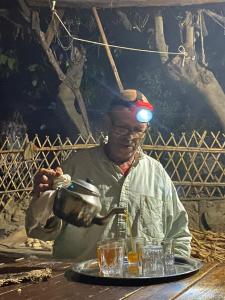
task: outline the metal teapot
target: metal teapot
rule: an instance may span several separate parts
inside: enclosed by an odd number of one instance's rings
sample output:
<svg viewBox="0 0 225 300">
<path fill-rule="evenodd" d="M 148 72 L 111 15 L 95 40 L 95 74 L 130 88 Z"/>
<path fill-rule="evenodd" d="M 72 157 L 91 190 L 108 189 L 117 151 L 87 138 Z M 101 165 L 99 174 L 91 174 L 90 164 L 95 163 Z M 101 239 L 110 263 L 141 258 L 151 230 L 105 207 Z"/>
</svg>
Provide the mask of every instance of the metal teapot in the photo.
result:
<svg viewBox="0 0 225 300">
<path fill-rule="evenodd" d="M 100 193 L 97 187 L 92 184 L 88 178 L 86 181 L 82 180 L 71 181 L 68 185 L 58 188 L 54 202 L 53 209 L 54 214 L 58 217 L 71 224 L 77 226 L 82 226 L 86 227 L 95 224 L 102 225 L 108 222 L 111 217 L 116 214 L 125 214 L 125 209 L 120 207 L 115 207 L 105 216 L 99 215 L 102 208 L 100 197 Z"/>
</svg>

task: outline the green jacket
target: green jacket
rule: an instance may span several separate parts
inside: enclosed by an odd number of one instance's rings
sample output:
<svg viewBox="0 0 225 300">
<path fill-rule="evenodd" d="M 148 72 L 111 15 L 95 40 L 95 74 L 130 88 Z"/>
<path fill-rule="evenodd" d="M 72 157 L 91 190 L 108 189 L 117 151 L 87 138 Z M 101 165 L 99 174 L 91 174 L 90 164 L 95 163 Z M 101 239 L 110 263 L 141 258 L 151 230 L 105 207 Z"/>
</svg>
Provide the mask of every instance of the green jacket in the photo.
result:
<svg viewBox="0 0 225 300">
<path fill-rule="evenodd" d="M 179 199 L 174 186 L 170 178 L 160 163 L 154 159 L 141 152 L 126 177 L 122 175 L 118 166 L 108 159 L 103 150 L 103 145 L 93 148 L 79 151 L 73 154 L 67 159 L 63 165 L 64 172 L 70 175 L 72 180 L 81 179 L 85 180 L 88 178 L 92 180 L 93 184 L 97 186 L 101 194 L 102 214 L 106 214 L 111 208 L 117 206 L 126 208 L 129 213 L 133 236 L 144 236 L 148 241 L 151 237 L 166 238 L 175 238 L 175 254 L 186 256 L 190 255 L 191 248 L 190 244 L 191 240 L 191 236 L 188 228 L 188 216 L 182 204 Z M 125 218 L 121 215 L 113 217 L 106 226 L 93 225 L 87 228 L 76 227 L 69 224 L 62 225 L 62 221 L 57 218 L 53 228 L 45 229 L 41 226 L 40 222 L 36 222 L 37 210 L 42 210 L 43 202 L 39 206 L 37 198 L 35 209 L 32 209 L 32 201 L 27 213 L 26 228 L 29 236 L 45 240 L 55 239 L 54 248 L 54 256 L 59 257 L 68 257 L 73 258 L 77 261 L 92 258 L 96 256 L 96 243 L 98 240 L 110 237 L 126 237 L 129 232 Z M 53 212 L 48 208 L 50 217 Z M 47 221 L 46 216 L 41 225 Z"/>
</svg>

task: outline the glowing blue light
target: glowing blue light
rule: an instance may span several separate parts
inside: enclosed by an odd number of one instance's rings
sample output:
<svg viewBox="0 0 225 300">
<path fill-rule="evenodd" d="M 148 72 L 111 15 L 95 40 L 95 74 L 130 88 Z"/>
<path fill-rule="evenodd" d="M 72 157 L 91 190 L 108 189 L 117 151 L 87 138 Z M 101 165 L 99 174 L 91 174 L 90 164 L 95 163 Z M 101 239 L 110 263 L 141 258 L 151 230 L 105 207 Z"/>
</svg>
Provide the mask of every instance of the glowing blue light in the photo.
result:
<svg viewBox="0 0 225 300">
<path fill-rule="evenodd" d="M 150 121 L 152 119 L 153 115 L 151 111 L 146 109 L 140 109 L 136 114 L 136 118 L 139 122 L 146 123 Z"/>
</svg>

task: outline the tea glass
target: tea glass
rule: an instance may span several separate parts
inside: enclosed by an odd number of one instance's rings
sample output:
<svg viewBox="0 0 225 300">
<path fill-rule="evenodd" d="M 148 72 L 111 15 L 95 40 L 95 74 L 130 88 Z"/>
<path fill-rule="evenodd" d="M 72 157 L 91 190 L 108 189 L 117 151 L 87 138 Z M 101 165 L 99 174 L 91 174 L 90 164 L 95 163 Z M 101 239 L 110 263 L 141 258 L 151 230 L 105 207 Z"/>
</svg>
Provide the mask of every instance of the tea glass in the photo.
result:
<svg viewBox="0 0 225 300">
<path fill-rule="evenodd" d="M 114 277 L 119 276 L 121 276 L 123 272 L 124 258 L 124 242 L 123 240 L 119 240 L 115 241 L 116 240 L 105 240 L 107 241 L 102 240 L 104 241 L 98 242 L 97 252 L 97 256 L 99 265 L 100 273 L 101 271 L 104 276 Z"/>
<path fill-rule="evenodd" d="M 165 266 L 173 266 L 174 264 L 174 239 L 166 238 L 162 240 L 161 244 L 163 248 L 164 258 L 164 262 Z"/>
<path fill-rule="evenodd" d="M 141 273 L 142 267 L 142 249 L 145 244 L 145 238 L 143 237 L 134 237 L 130 238 L 127 238 L 126 241 L 126 248 L 125 253 L 127 257 L 128 265 L 128 273 L 131 275 L 138 275 Z"/>
<path fill-rule="evenodd" d="M 157 238 L 151 238 L 149 243 L 153 244 L 154 245 L 161 245 L 163 248 L 163 254 L 164 264 L 167 265 L 174 265 L 174 252 L 175 240 L 172 238 L 165 238 L 161 239 Z"/>
<path fill-rule="evenodd" d="M 157 245 L 153 244 L 150 242 L 151 243 L 146 243 L 146 244 L 142 249 L 142 274 L 145 276 L 153 276 L 151 277 L 157 276 L 155 277 L 164 275 L 164 269 L 163 256 L 164 258 L 163 248 L 161 245 Z"/>
<path fill-rule="evenodd" d="M 143 269 L 142 267 L 143 274 L 156 275 L 162 275 L 164 271 L 168 269 L 169 267 L 173 267 L 174 265 L 174 239 L 170 238 L 165 238 L 161 239 L 157 238 L 152 238 L 146 243 L 146 247 L 143 250 L 142 257 L 143 255 Z"/>
</svg>

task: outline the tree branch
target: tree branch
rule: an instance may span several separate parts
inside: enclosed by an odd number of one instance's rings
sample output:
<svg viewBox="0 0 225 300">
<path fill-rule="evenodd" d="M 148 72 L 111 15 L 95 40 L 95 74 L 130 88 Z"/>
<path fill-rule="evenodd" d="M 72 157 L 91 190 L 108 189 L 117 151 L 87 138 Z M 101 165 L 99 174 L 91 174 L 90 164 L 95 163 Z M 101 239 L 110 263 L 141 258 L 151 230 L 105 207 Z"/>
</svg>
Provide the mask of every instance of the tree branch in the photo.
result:
<svg viewBox="0 0 225 300">
<path fill-rule="evenodd" d="M 53 39 L 54 39 L 55 34 L 59 27 L 59 22 L 58 18 L 55 18 L 54 14 L 53 17 L 49 25 L 45 35 L 46 39 L 46 42 L 49 48 L 51 44 Z M 64 13 L 64 10 L 60 9 L 57 12 L 60 18 L 62 18 Z"/>
<path fill-rule="evenodd" d="M 132 31 L 132 25 L 128 18 L 126 13 L 122 12 L 121 10 L 117 10 L 116 12 L 125 28 L 130 31 Z"/>
<path fill-rule="evenodd" d="M 0 17 L 4 18 L 5 19 L 10 23 L 12 23 L 17 29 L 17 31 L 22 29 L 22 25 L 14 21 L 10 16 L 10 11 L 6 9 L 0 9 Z"/>
<path fill-rule="evenodd" d="M 25 20 L 29 23 L 31 22 L 31 11 L 29 7 L 28 7 L 24 1 L 25 0 L 18 0 L 18 2 L 20 6 L 21 9 L 20 12 Z"/>
<path fill-rule="evenodd" d="M 195 52 L 194 34 L 194 29 L 192 17 L 192 13 L 190 12 L 188 12 L 186 16 L 185 22 L 186 36 L 185 47 L 188 51 L 189 52 L 193 54 Z"/>
<path fill-rule="evenodd" d="M 59 79 L 62 81 L 66 78 L 65 74 L 64 74 L 59 65 L 52 51 L 47 44 L 44 32 L 42 32 L 40 28 L 40 24 L 39 15 L 37 11 L 33 11 L 32 16 L 32 28 L 35 32 L 38 37 L 42 47 L 44 50 L 49 60 L 49 61 L 55 70 L 58 75 Z"/>
<path fill-rule="evenodd" d="M 166 53 L 161 53 L 160 56 L 161 61 L 163 64 L 167 62 L 168 58 L 168 47 L 165 41 L 164 32 L 163 15 L 162 17 L 161 11 L 158 11 L 155 16 L 155 32 L 156 46 L 158 50 Z"/>
<path fill-rule="evenodd" d="M 50 45 L 54 37 L 59 24 L 58 20 L 54 20 L 52 19 L 48 27 L 46 34 L 41 30 L 40 25 L 39 12 L 30 10 L 30 8 L 26 6 L 24 0 L 18 0 L 20 6 L 22 10 L 21 11 L 22 16 L 32 25 L 32 28 L 37 36 L 40 43 L 47 56 L 50 63 L 54 69 L 58 76 L 58 77 L 62 82 L 59 88 L 60 108 L 57 112 L 61 119 L 63 114 L 64 123 L 66 123 L 67 132 L 74 134 L 74 129 L 73 125 L 76 126 L 81 133 L 84 137 L 88 137 L 91 131 L 90 128 L 84 101 L 79 89 L 81 80 L 83 73 L 83 66 L 86 58 L 84 53 L 82 62 L 80 57 L 74 57 L 72 63 L 72 67 L 68 69 L 66 75 L 63 72 L 55 56 L 50 47 Z M 78 112 L 74 106 L 75 99 L 78 103 L 80 108 L 81 114 Z M 59 17 L 62 17 L 64 12 L 63 10 L 58 10 Z"/>
<path fill-rule="evenodd" d="M 79 108 L 81 112 L 87 132 L 89 133 L 91 132 L 90 128 L 87 114 L 84 100 L 82 95 L 80 91 L 80 86 L 83 75 L 83 70 L 86 59 L 86 52 L 84 48 L 82 46 L 79 50 L 76 46 L 75 48 L 74 46 L 72 55 L 73 57 L 72 61 L 66 73 L 66 77 L 64 81 L 65 84 L 70 88 L 74 95 L 79 106 Z"/>
</svg>

